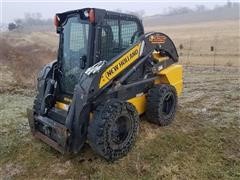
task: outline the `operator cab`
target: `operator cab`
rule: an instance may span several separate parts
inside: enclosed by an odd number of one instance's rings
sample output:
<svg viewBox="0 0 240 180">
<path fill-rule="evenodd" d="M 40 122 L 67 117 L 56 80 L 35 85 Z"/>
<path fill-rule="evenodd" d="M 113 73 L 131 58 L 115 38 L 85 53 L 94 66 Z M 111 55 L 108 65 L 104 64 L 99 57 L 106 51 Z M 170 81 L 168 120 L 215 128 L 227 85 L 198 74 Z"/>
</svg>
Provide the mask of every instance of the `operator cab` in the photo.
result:
<svg viewBox="0 0 240 180">
<path fill-rule="evenodd" d="M 55 19 L 55 24 L 60 37 L 58 55 L 58 66 L 62 75 L 58 79 L 60 91 L 65 94 L 72 95 L 81 73 L 88 68 L 100 61 L 109 61 L 124 51 L 137 41 L 140 36 L 144 34 L 143 26 L 139 19 L 136 16 L 112 12 L 100 9 L 85 8 L 83 9 L 56 14 Z"/>
</svg>

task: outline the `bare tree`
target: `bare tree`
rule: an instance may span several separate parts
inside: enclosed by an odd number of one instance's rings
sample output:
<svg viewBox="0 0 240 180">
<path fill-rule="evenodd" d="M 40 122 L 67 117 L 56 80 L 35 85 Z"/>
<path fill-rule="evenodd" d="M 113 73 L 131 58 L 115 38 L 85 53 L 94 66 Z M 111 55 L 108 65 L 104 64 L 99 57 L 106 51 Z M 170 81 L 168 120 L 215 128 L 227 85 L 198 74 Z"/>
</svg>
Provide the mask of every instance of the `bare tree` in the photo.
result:
<svg viewBox="0 0 240 180">
<path fill-rule="evenodd" d="M 165 15 L 176 15 L 189 13 L 194 11 L 193 10 L 187 7 L 182 7 L 174 8 L 170 7 L 168 13 Z"/>
<path fill-rule="evenodd" d="M 207 10 L 207 8 L 203 5 L 197 5 L 196 7 L 196 11 L 199 12 L 203 12 Z"/>
</svg>

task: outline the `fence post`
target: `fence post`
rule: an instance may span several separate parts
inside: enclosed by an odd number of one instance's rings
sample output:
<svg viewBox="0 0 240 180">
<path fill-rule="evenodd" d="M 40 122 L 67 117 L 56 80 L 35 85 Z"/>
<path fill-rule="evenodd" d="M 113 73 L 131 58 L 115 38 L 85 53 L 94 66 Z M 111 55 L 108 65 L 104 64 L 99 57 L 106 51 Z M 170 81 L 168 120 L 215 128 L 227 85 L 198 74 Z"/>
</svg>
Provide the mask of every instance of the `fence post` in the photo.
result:
<svg viewBox="0 0 240 180">
<path fill-rule="evenodd" d="M 215 72 L 216 60 L 216 55 L 217 51 L 216 53 L 217 49 L 216 47 L 217 43 L 217 36 L 215 36 L 214 39 L 214 55 L 213 59 L 214 57 L 213 62 L 213 69 Z"/>
<path fill-rule="evenodd" d="M 190 57 L 190 53 L 192 46 L 191 48 L 192 44 L 192 37 L 190 37 L 189 44 L 188 52 L 187 61 L 187 67 L 189 63 L 190 64 L 189 60 L 190 61 L 189 59 Z"/>
</svg>

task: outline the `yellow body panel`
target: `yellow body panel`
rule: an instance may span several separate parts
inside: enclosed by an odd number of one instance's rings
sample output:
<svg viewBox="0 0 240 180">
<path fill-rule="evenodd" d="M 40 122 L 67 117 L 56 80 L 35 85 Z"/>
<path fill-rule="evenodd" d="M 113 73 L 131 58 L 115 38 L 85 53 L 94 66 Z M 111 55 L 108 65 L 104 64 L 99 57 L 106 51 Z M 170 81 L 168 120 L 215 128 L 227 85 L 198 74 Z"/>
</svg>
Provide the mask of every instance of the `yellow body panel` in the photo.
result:
<svg viewBox="0 0 240 180">
<path fill-rule="evenodd" d="M 168 57 L 161 56 L 161 54 L 155 50 L 154 50 L 152 54 L 153 61 L 154 60 L 161 62 L 164 61 L 168 59 Z"/>
<path fill-rule="evenodd" d="M 182 65 L 176 65 L 174 64 L 168 67 L 169 68 L 164 69 L 159 72 L 160 78 L 158 83 L 157 82 L 157 81 L 155 82 L 156 84 L 160 83 L 170 84 L 171 85 L 175 87 L 178 96 L 181 95 L 183 88 L 183 70 Z"/>
<path fill-rule="evenodd" d="M 61 109 L 67 111 L 68 111 L 69 105 L 58 101 L 55 103 L 55 107 L 59 109 Z"/>
<path fill-rule="evenodd" d="M 117 60 L 105 70 L 101 76 L 99 86 L 99 88 L 101 88 L 105 85 L 115 77 L 121 72 L 124 70 L 131 64 L 138 59 L 140 55 L 139 55 L 141 44 L 142 43 L 139 43 L 136 45 L 130 50 Z"/>
<path fill-rule="evenodd" d="M 145 111 L 146 99 L 146 95 L 144 94 L 140 96 L 137 96 L 128 100 L 128 102 L 133 104 L 135 107 L 139 115 L 144 113 Z"/>
<path fill-rule="evenodd" d="M 165 84 L 169 84 L 175 87 L 178 96 L 182 93 L 183 85 L 183 76 L 182 74 L 183 70 L 181 65 L 172 65 L 167 68 L 159 72 L 159 80 L 158 78 L 155 82 L 155 84 L 160 84 L 164 83 Z M 135 107 L 138 112 L 139 115 L 143 114 L 145 112 L 146 104 L 146 95 L 144 94 L 141 96 L 137 96 L 128 100 L 128 102 L 132 103 Z"/>
</svg>

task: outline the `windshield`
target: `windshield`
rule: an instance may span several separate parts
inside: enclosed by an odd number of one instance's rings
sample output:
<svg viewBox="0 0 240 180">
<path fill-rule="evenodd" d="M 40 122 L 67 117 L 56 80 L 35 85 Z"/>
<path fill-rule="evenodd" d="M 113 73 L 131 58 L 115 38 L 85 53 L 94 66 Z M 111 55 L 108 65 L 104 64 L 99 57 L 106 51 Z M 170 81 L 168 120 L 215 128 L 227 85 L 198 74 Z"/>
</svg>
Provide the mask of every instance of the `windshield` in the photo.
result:
<svg viewBox="0 0 240 180">
<path fill-rule="evenodd" d="M 62 78 L 60 83 L 61 85 L 61 90 L 64 92 L 72 94 L 75 86 L 78 80 L 79 76 L 81 72 L 85 67 L 87 59 L 88 42 L 89 30 L 89 24 L 86 22 L 80 21 L 79 17 L 76 16 L 68 18 L 67 22 L 63 27 L 62 35 L 63 37 L 61 66 L 62 74 Z"/>
</svg>

